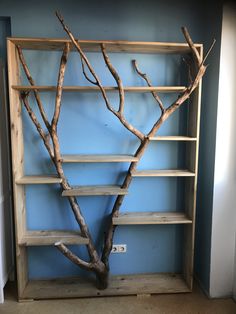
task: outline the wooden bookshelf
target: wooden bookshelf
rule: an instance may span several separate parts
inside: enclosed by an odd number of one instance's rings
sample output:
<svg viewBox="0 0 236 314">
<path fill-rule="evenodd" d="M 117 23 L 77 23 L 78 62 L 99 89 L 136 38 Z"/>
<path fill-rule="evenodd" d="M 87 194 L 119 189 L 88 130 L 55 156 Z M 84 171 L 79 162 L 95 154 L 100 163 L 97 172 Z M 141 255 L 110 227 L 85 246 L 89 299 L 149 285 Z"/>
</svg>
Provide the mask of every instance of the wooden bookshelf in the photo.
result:
<svg viewBox="0 0 236 314">
<path fill-rule="evenodd" d="M 191 292 L 193 283 L 193 268 L 194 246 L 196 200 L 198 164 L 198 153 L 200 110 L 201 83 L 191 96 L 187 114 L 187 127 L 186 134 L 163 136 L 156 135 L 148 138 L 155 143 L 161 141 L 178 142 L 186 142 L 186 148 L 185 159 L 186 169 L 170 169 L 160 170 L 156 169 L 136 170 L 131 173 L 135 181 L 142 177 L 152 181 L 159 177 L 166 177 L 166 181 L 176 177 L 182 177 L 185 183 L 183 212 L 152 212 L 148 210 L 144 212 L 121 212 L 113 220 L 113 224 L 119 228 L 120 225 L 148 225 L 154 225 L 158 228 L 162 225 L 183 225 L 184 233 L 184 253 L 183 257 L 182 274 L 141 274 L 118 276 L 111 276 L 109 287 L 104 290 L 97 290 L 93 280 L 80 278 L 74 278 L 39 280 L 30 280 L 28 276 L 28 246 L 54 246 L 57 241 L 69 245 L 87 245 L 89 241 L 78 232 L 67 230 L 40 230 L 36 231 L 28 230 L 26 221 L 27 213 L 25 193 L 27 185 L 51 184 L 61 184 L 61 179 L 56 176 L 44 174 L 40 175 L 25 175 L 24 170 L 24 126 L 22 122 L 22 109 L 19 94 L 23 92 L 42 92 L 55 93 L 57 86 L 45 85 L 27 86 L 21 80 L 21 69 L 16 45 L 20 45 L 22 49 L 42 51 L 62 51 L 65 44 L 69 42 L 73 51 L 73 47 L 69 39 L 45 38 L 8 38 L 8 66 L 11 130 L 13 183 L 16 242 L 18 297 L 21 301 L 34 299 L 57 298 L 67 298 L 120 295 Z M 108 53 L 177 54 L 181 55 L 191 53 L 188 44 L 184 43 L 141 42 L 121 41 L 79 40 L 81 48 L 86 52 L 101 52 L 101 43 L 105 44 Z M 65 154 L 61 156 L 61 163 L 139 163 L 134 155 L 115 154 L 117 155 L 75 154 Z M 128 195 L 128 190 L 118 185 L 90 186 L 75 186 L 65 191 L 61 185 L 63 197 L 78 196 L 100 196 Z M 148 93 L 152 92 L 167 93 L 180 93 L 185 90 L 186 86 L 156 86 L 152 87 L 140 86 L 124 86 L 124 93 Z M 99 93 L 100 89 L 96 86 L 72 86 L 63 86 L 63 92 Z M 106 92 L 117 93 L 117 86 L 103 86 Z M 194 44 L 202 59 L 203 51 L 203 44 Z"/>
</svg>

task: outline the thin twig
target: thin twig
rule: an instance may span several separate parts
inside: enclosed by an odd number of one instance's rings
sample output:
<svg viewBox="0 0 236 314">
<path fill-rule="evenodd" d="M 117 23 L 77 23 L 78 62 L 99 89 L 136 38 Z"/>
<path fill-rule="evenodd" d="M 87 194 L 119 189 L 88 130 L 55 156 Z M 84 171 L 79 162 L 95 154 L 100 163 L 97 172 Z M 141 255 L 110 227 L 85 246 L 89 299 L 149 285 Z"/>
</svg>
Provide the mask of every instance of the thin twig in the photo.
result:
<svg viewBox="0 0 236 314">
<path fill-rule="evenodd" d="M 82 59 L 81 54 L 80 56 L 81 62 L 83 75 L 84 75 L 87 80 L 92 84 L 94 85 L 98 85 L 99 84 L 95 81 L 94 81 L 87 76 L 89 75 L 87 75 L 85 70 L 83 58 Z"/>
<path fill-rule="evenodd" d="M 139 68 L 136 60 L 132 60 L 133 65 L 136 71 L 147 83 L 147 84 L 149 87 L 153 87 L 150 80 L 145 73 L 142 73 Z M 163 104 L 157 92 L 151 91 L 151 95 L 152 94 L 154 98 L 157 102 L 158 103 L 162 113 L 164 113 L 165 109 Z"/>
<path fill-rule="evenodd" d="M 216 39 L 213 39 L 213 41 L 205 56 L 202 62 L 202 64 L 204 64 L 206 60 L 214 46 L 216 42 Z"/>
<path fill-rule="evenodd" d="M 124 90 L 122 81 L 120 77 L 115 69 L 112 65 L 108 56 L 106 52 L 105 46 L 102 42 L 101 47 L 101 49 L 103 56 L 105 62 L 107 66 L 115 80 L 117 84 L 119 93 L 119 100 L 120 98 L 119 104 L 119 108 L 118 112 L 122 115 L 124 110 L 124 100 L 125 102 L 124 95 Z"/>
</svg>

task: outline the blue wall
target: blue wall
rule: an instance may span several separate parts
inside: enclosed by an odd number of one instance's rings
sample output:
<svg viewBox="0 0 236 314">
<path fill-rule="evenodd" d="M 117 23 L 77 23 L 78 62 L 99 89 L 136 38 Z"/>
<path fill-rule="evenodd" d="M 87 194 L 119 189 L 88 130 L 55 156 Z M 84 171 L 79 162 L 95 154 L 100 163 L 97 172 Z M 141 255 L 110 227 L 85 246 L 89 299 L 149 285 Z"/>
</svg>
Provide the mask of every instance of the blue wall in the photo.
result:
<svg viewBox="0 0 236 314">
<path fill-rule="evenodd" d="M 54 14 L 55 9 L 59 9 L 75 34 L 82 39 L 113 39 L 155 41 L 184 41 L 180 29 L 183 24 L 187 26 L 194 40 L 208 45 L 213 37 L 220 38 L 220 6 L 213 18 L 207 14 L 212 11 L 208 4 L 195 1 L 152 1 L 148 0 L 144 3 L 136 1 L 120 1 L 116 2 L 104 1 L 68 1 L 64 2 L 52 1 L 26 1 L 0 1 L 0 11 L 2 16 L 11 16 L 12 36 L 51 37 L 66 37 Z M 119 153 L 132 153 L 137 145 L 137 141 L 105 109 L 101 98 L 95 94 L 91 95 L 85 94 L 78 95 L 66 94 L 63 99 L 62 115 L 59 129 L 62 153 Z M 210 248 L 212 178 L 213 172 L 215 123 L 219 45 L 219 40 L 213 55 L 209 60 L 210 66 L 203 85 L 202 143 L 200 153 L 199 213 L 198 218 L 197 235 L 196 273 L 207 289 Z M 118 228 L 115 243 L 128 243 L 128 254 L 111 256 L 112 273 L 154 271 L 178 271 L 181 267 L 181 254 L 174 254 L 181 247 L 182 227 L 163 226 L 152 228 L 142 227 Z M 27 187 L 28 227 L 33 229 L 42 228 L 77 228 L 65 201 L 59 201 L 59 192 L 57 187 Z M 181 189 L 177 189 L 177 179 L 136 179 L 121 210 L 179 210 L 182 204 Z M 44 276 L 65 275 L 78 273 L 78 269 L 52 248 L 31 248 L 29 252 L 30 275 Z M 154 84 L 181 84 L 181 79 L 176 72 L 180 59 L 171 57 L 157 57 L 150 55 L 147 59 L 138 55 L 136 57 L 143 69 L 150 74 Z M 126 169 L 128 165 L 116 165 L 80 165 L 76 166 L 81 176 L 77 176 L 70 165 L 65 165 L 65 170 L 72 183 L 110 183 L 114 176 L 117 184 L 121 179 L 118 173 Z M 26 173 L 41 173 L 41 169 L 48 173 L 54 171 L 48 162 L 46 153 L 26 115 L 24 121 L 27 127 L 25 138 Z M 151 147 L 140 167 L 144 168 L 153 167 L 180 166 L 181 155 L 185 148 L 177 149 L 175 144 L 160 144 L 154 143 Z M 155 116 L 148 114 L 157 108 L 149 95 L 128 95 L 127 100 L 127 114 L 138 127 L 146 129 L 146 122 L 150 125 Z M 50 59 L 50 73 L 46 61 L 43 68 L 36 63 L 46 60 L 47 53 L 27 53 L 26 56 L 38 84 L 54 84 L 56 80 L 56 69 L 58 65 L 59 56 L 56 52 Z M 107 213 L 113 201 L 106 197 L 95 197 L 90 200 L 81 197 L 82 210 L 91 225 L 99 247 L 101 239 L 98 235 L 100 228 L 92 219 L 100 223 L 103 215 Z M 133 72 L 129 61 L 135 56 L 126 55 L 112 55 L 112 61 L 118 69 L 125 84 L 141 84 L 140 80 Z M 185 126 L 183 122 L 184 112 L 178 114 L 160 130 L 160 134 L 183 134 Z M 104 83 L 110 82 L 111 78 L 107 72 L 103 73 L 104 66 L 101 60 L 97 61 L 94 54 L 90 59 L 102 77 Z M 66 75 L 65 84 L 85 84 L 78 66 L 72 76 Z M 43 97 L 49 108 L 53 103 L 53 96 L 45 93 Z M 68 74 L 78 60 L 72 54 L 68 66 Z M 79 135 L 75 142 L 69 141 L 68 137 L 77 132 Z M 144 258 L 149 252 L 153 255 L 150 261 Z M 82 136 L 85 127 L 87 134 L 86 142 Z M 171 248 L 166 256 L 165 244 Z M 55 257 L 59 262 L 56 270 L 54 263 Z M 172 100 L 169 96 L 164 99 L 167 103 Z M 143 186 L 147 189 L 142 197 Z M 99 116 L 99 124 L 94 123 Z M 153 190 L 149 189 L 150 180 Z M 155 150 L 155 159 L 151 159 Z M 171 155 L 174 159 L 166 160 Z M 146 109 L 142 108 L 144 100 Z M 36 159 L 40 153 L 41 159 Z M 140 195 L 136 200 L 135 194 Z M 136 262 L 132 267 L 132 260 Z M 82 254 L 86 253 L 80 248 Z M 207 179 L 202 173 L 207 174 Z"/>
</svg>

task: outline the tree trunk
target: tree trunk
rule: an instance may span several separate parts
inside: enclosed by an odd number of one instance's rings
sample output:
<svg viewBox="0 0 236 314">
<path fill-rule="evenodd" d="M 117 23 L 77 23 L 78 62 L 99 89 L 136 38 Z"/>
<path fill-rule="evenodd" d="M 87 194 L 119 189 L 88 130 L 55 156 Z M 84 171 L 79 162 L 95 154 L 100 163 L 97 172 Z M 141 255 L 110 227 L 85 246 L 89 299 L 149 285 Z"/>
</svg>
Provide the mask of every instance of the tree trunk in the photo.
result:
<svg viewBox="0 0 236 314">
<path fill-rule="evenodd" d="M 96 285 L 99 290 L 104 290 L 108 287 L 109 279 L 109 270 L 110 269 L 106 268 L 102 271 L 104 272 L 96 272 Z"/>
</svg>

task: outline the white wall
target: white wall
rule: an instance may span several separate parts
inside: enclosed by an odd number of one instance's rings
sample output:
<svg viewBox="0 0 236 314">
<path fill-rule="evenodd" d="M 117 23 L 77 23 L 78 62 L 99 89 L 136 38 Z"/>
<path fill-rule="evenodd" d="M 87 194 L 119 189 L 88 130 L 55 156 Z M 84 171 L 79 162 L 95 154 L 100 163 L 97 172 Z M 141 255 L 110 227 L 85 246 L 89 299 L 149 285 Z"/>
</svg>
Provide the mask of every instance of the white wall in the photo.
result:
<svg viewBox="0 0 236 314">
<path fill-rule="evenodd" d="M 12 213 L 12 202 L 10 164 L 9 143 L 7 121 L 8 121 L 7 114 L 6 97 L 6 93 L 4 71 L 3 65 L 1 61 L 0 63 L 0 106 L 1 110 L 0 119 L 0 304 L 4 301 L 3 289 L 10 275 L 13 270 L 14 255 L 13 250 L 13 242 Z"/>
<path fill-rule="evenodd" d="M 233 298 L 236 302 L 236 232 L 235 234 L 235 252 L 234 267 L 234 275 L 233 290 Z"/>
<path fill-rule="evenodd" d="M 217 123 L 215 169 L 213 204 L 212 229 L 212 241 L 211 260 L 210 283 L 210 297 L 220 297 L 232 295 L 234 281 L 235 263 L 235 242 L 236 220 L 236 7 L 232 4 L 225 4 L 223 11 L 221 49 L 219 88 Z"/>
</svg>

